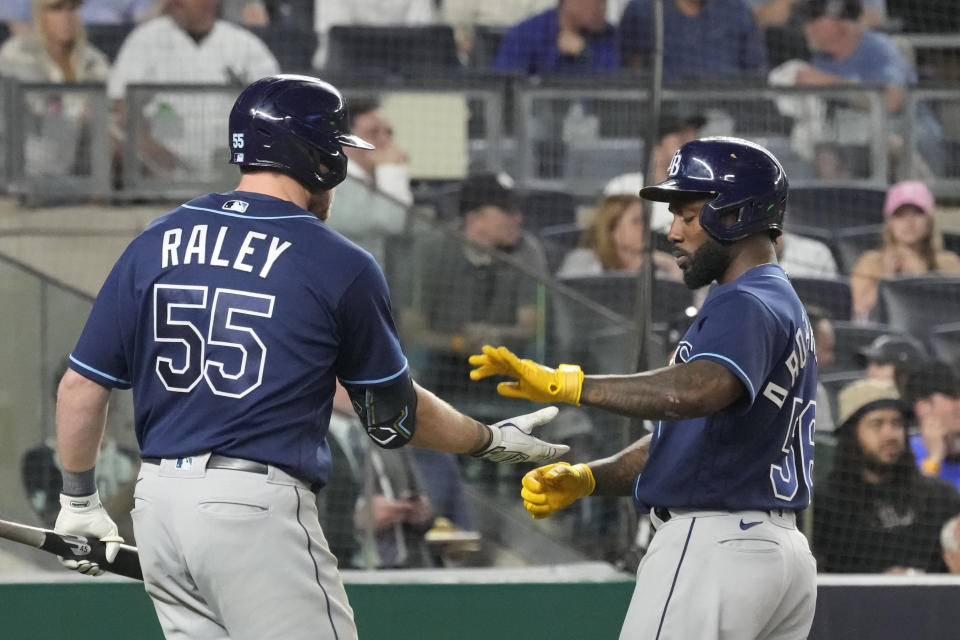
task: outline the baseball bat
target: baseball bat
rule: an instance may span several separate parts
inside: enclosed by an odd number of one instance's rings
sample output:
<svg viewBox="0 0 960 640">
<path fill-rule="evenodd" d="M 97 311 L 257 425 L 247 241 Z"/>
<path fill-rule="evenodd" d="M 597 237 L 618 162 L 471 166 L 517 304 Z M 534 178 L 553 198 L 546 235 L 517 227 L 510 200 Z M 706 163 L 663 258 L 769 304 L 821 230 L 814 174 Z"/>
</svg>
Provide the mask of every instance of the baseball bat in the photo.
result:
<svg viewBox="0 0 960 640">
<path fill-rule="evenodd" d="M 113 563 L 107 562 L 105 555 L 105 544 L 97 539 L 91 540 L 85 537 L 68 534 L 61 534 L 54 531 L 13 522 L 0 520 L 0 537 L 37 548 L 67 559 L 86 560 L 97 563 L 102 569 L 130 578 L 142 581 L 143 577 L 136 547 L 121 544 L 117 557 Z"/>
</svg>

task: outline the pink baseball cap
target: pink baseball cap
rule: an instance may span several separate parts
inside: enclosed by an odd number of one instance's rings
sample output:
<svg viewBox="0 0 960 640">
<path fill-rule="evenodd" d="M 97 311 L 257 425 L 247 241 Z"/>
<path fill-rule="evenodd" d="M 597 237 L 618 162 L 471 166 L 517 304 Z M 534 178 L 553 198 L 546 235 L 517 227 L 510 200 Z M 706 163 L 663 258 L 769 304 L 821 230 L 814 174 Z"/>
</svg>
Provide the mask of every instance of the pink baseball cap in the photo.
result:
<svg viewBox="0 0 960 640">
<path fill-rule="evenodd" d="M 903 205 L 914 205 L 928 215 L 934 211 L 934 197 L 926 185 L 919 181 L 902 181 L 890 187 L 886 195 L 884 206 L 884 217 L 888 218 Z"/>
</svg>

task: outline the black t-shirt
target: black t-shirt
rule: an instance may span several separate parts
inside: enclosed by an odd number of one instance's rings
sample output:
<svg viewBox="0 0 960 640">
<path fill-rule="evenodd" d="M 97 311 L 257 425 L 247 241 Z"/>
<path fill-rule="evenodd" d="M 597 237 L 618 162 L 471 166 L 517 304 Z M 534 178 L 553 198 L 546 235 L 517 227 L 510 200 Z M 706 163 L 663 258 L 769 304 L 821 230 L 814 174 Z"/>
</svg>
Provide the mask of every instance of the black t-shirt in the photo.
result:
<svg viewBox="0 0 960 640">
<path fill-rule="evenodd" d="M 878 573 L 895 566 L 933 572 L 946 572 L 939 543 L 939 531 L 945 521 L 960 513 L 960 492 L 950 484 L 935 478 L 919 477 L 910 491 L 899 490 L 891 483 L 876 485 L 860 483 L 851 486 L 848 477 L 841 480 L 835 474 L 821 487 L 817 487 L 814 500 L 814 548 L 820 571 L 844 573 Z"/>
</svg>

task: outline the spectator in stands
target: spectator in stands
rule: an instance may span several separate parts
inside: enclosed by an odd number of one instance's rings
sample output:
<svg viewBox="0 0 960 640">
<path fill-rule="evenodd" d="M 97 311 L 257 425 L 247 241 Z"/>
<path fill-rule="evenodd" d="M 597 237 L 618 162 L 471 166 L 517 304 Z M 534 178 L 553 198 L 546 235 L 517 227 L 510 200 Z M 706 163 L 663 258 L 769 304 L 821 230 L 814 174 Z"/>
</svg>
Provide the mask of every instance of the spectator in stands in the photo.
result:
<svg viewBox="0 0 960 640">
<path fill-rule="evenodd" d="M 78 15 L 82 24 L 95 25 L 109 24 L 116 25 L 139 23 L 156 17 L 163 12 L 168 0 L 86 0 L 78 10 Z M 32 0 L 4 0 L 0 9 L 0 21 L 7 21 L 13 34 L 23 34 L 30 30 Z"/>
<path fill-rule="evenodd" d="M 393 127 L 379 100 L 355 100 L 349 104 L 350 132 L 359 136 L 369 136 L 363 139 L 370 141 L 376 148 L 371 150 L 363 149 L 355 149 L 345 150 L 350 161 L 348 165 L 348 175 L 408 206 L 413 203 L 413 197 L 411 192 L 407 153 L 395 143 Z"/>
<path fill-rule="evenodd" d="M 905 181 L 893 185 L 887 192 L 883 212 L 885 217 L 882 248 L 865 252 L 856 263 L 852 271 L 850 281 L 852 293 L 854 319 L 862 321 L 869 320 L 875 310 L 879 280 L 902 275 L 917 275 L 932 272 L 960 272 L 960 258 L 954 252 L 941 250 L 941 240 L 933 215 L 935 205 L 932 193 L 921 181 Z"/>
<path fill-rule="evenodd" d="M 401 26 L 418 26 L 432 24 L 435 20 L 433 0 L 391 0 L 387 2 L 380 0 L 314 0 L 314 28 L 318 38 L 319 45 L 314 57 L 313 66 L 320 70 L 326 65 L 328 52 L 329 32 L 332 26 L 342 25 Z"/>
<path fill-rule="evenodd" d="M 885 86 L 885 103 L 893 136 L 891 140 L 891 158 L 895 163 L 900 156 L 903 144 L 905 88 L 916 83 L 917 76 L 910 62 L 905 58 L 889 36 L 864 26 L 860 19 L 863 9 L 862 0 L 806 0 L 803 9 L 804 30 L 809 48 L 814 54 L 811 64 L 795 64 L 794 85 L 818 87 L 866 83 L 879 83 Z M 915 120 L 919 152 L 929 168 L 935 172 L 941 171 L 944 160 L 940 143 L 941 127 L 926 104 L 920 104 Z M 855 142 L 866 144 L 874 134 L 866 120 L 861 118 L 853 128 L 850 121 L 843 125 L 843 129 L 856 129 L 861 139 Z M 866 110 L 866 100 L 854 99 L 850 106 L 857 110 Z M 833 118 L 844 115 L 842 111 Z"/>
<path fill-rule="evenodd" d="M 831 251 L 827 245 L 819 240 L 785 231 L 776 240 L 775 247 L 779 264 L 789 276 L 795 277 L 824 278 L 835 278 L 838 274 L 836 262 Z"/>
<path fill-rule="evenodd" d="M 385 265 L 386 245 L 389 237 L 401 233 L 406 227 L 408 210 L 413 202 L 406 152 L 394 142 L 392 125 L 377 100 L 356 100 L 349 103 L 349 122 L 350 132 L 368 141 L 377 148 L 371 150 L 359 149 L 344 150 L 350 161 L 347 168 L 349 178 L 338 186 L 329 223 L 332 227 L 372 253 L 381 265 Z"/>
<path fill-rule="evenodd" d="M 698 114 L 682 117 L 669 114 L 662 114 L 658 128 L 656 143 L 652 151 L 653 181 L 660 182 L 666 180 L 669 166 L 676 151 L 684 144 L 698 138 L 707 121 L 703 115 Z M 626 173 L 611 179 L 604 187 L 603 195 L 637 195 L 643 186 L 643 173 Z M 646 201 L 645 206 L 651 207 L 651 226 L 654 231 L 666 234 L 673 221 L 673 215 L 669 212 L 668 203 Z"/>
<path fill-rule="evenodd" d="M 947 566 L 950 573 L 955 574 L 960 574 L 960 515 L 952 518 L 945 523 L 941 529 L 940 536 L 941 547 L 944 561 Z"/>
<path fill-rule="evenodd" d="M 908 378 L 912 372 L 926 365 L 929 359 L 927 352 L 922 343 L 914 338 L 906 335 L 885 334 L 877 337 L 870 345 L 859 350 L 857 358 L 865 370 L 865 378 L 884 381 L 895 385 L 899 391 L 903 392 Z"/>
<path fill-rule="evenodd" d="M 443 21 L 453 26 L 458 49 L 465 58 L 469 58 L 474 51 L 475 28 L 479 26 L 505 28 L 556 5 L 556 0 L 444 0 L 442 4 Z"/>
<path fill-rule="evenodd" d="M 107 80 L 109 69 L 107 58 L 87 41 L 84 27 L 76 14 L 82 0 L 33 0 L 34 28 L 22 34 L 11 37 L 0 48 L 0 75 L 26 82 L 70 83 L 80 82 L 102 83 Z M 91 101 L 88 95 L 64 93 L 29 94 L 24 120 L 24 155 L 22 162 L 28 174 L 52 176 L 89 174 L 91 165 L 90 140 Z"/>
<path fill-rule="evenodd" d="M 253 80 L 280 72 L 278 63 L 264 43 L 248 31 L 218 18 L 220 0 L 169 0 L 168 14 L 139 26 L 133 30 L 121 46 L 109 80 L 108 95 L 114 102 L 119 122 L 124 122 L 125 94 L 128 85 L 138 83 L 175 84 L 211 84 L 235 87 L 237 91 Z M 226 153 L 227 125 L 217 115 L 228 111 L 234 95 L 229 92 L 218 94 L 176 94 L 159 92 L 146 104 L 144 116 L 149 123 L 149 131 L 141 131 L 141 160 L 152 173 L 176 177 L 209 180 L 216 177 Z"/>
<path fill-rule="evenodd" d="M 835 360 L 836 335 L 832 321 L 824 310 L 809 304 L 806 308 L 814 336 L 815 352 L 819 374 L 828 372 Z M 822 383 L 818 381 L 817 394 L 816 421 L 816 431 L 821 432 L 833 432 L 836 426 L 833 419 L 829 393 Z"/>
<path fill-rule="evenodd" d="M 331 552 L 337 557 L 340 568 L 363 567 L 363 560 L 360 556 L 362 527 L 358 527 L 354 515 L 356 504 L 363 491 L 364 477 L 363 461 L 356 449 L 359 443 L 355 433 L 362 433 L 362 426 L 353 410 L 348 394 L 341 385 L 337 383 L 329 424 L 327 441 L 329 446 L 332 464 L 329 478 L 323 490 L 316 492 L 318 514 Z"/>
<path fill-rule="evenodd" d="M 15 78 L 21 81 L 61 83 L 82 82 L 105 82 L 109 72 L 109 64 L 104 54 L 87 42 L 84 27 L 76 12 L 84 0 L 34 0 L 32 4 L 34 28 L 26 33 L 11 37 L 0 48 L 0 76 Z"/>
<path fill-rule="evenodd" d="M 418 307 L 405 310 L 402 315 L 401 328 L 408 343 L 427 349 L 429 359 L 420 372 L 421 377 L 436 377 L 430 381 L 454 395 L 470 394 L 482 399 L 491 391 L 486 388 L 479 390 L 469 380 L 465 354 L 483 344 L 508 344 L 524 352 L 536 333 L 536 281 L 499 257 L 496 252 L 503 252 L 537 275 L 547 277 L 546 259 L 540 244 L 522 229 L 522 218 L 512 180 L 504 174 L 478 174 L 467 177 L 462 184 L 459 203 L 461 239 L 446 234 L 427 240 L 423 249 L 422 294 Z"/>
<path fill-rule="evenodd" d="M 940 529 L 949 518 L 960 512 L 960 493 L 949 483 L 925 476 L 918 471 L 907 443 L 907 419 L 909 411 L 892 385 L 874 380 L 861 380 L 848 385 L 839 394 L 838 446 L 832 472 L 819 487 L 814 505 L 814 548 L 820 572 L 862 573 L 942 572 L 946 571 L 938 540 Z"/>
<path fill-rule="evenodd" d="M 567 253 L 557 273 L 558 278 L 599 275 L 607 271 L 636 272 L 643 266 L 645 239 L 643 203 L 638 195 L 614 195 L 603 197 L 594 209 L 589 225 L 585 230 L 579 247 Z M 655 272 L 659 275 L 679 280 L 682 275 L 673 256 L 663 251 L 653 250 L 652 256 Z"/>
<path fill-rule="evenodd" d="M 935 360 L 911 372 L 906 381 L 905 396 L 912 405 L 919 432 L 910 436 L 910 446 L 922 472 L 930 477 L 938 477 L 960 488 L 960 378 L 952 367 L 944 361 Z"/>
<path fill-rule="evenodd" d="M 547 10 L 517 24 L 505 33 L 492 68 L 498 71 L 532 74 L 567 73 L 578 73 L 616 70 L 621 66 L 617 43 L 616 29 L 605 20 L 606 0 L 558 0 L 556 8 Z"/>
<path fill-rule="evenodd" d="M 826 181 L 842 181 L 852 179 L 854 174 L 848 154 L 843 146 L 830 142 L 819 142 L 814 145 L 813 152 L 813 161 L 814 171 L 818 179 Z"/>
<path fill-rule="evenodd" d="M 334 458 L 333 475 L 324 492 L 318 492 L 318 511 L 332 551 L 342 566 L 387 568 L 424 567 L 431 564 L 424 535 L 433 521 L 433 510 L 411 450 L 403 449 L 385 453 L 377 447 L 367 445 L 363 428 L 353 411 L 347 392 L 338 383 L 331 416 L 331 454 Z M 372 526 L 374 546 L 368 545 L 365 533 Z M 368 463 L 372 472 L 368 477 L 364 469 Z M 364 488 L 366 480 L 371 481 L 371 486 Z"/>
<path fill-rule="evenodd" d="M 665 82 L 676 84 L 688 78 L 716 79 L 726 77 L 751 77 L 760 78 L 767 72 L 768 56 L 764 40 L 751 11 L 741 0 L 666 0 L 663 4 L 664 39 L 663 76 Z M 620 24 L 620 52 L 625 67 L 636 69 L 649 68 L 654 43 L 653 28 L 653 0 L 632 0 L 625 8 Z"/>
</svg>

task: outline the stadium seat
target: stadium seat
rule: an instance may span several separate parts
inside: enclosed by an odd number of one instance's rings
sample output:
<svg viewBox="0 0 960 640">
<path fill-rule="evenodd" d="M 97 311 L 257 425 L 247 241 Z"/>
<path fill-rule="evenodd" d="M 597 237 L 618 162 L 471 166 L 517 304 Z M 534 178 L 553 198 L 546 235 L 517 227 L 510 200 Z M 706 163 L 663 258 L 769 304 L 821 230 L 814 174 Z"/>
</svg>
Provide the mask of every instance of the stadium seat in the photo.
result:
<svg viewBox="0 0 960 640">
<path fill-rule="evenodd" d="M 871 344 L 876 337 L 889 334 L 900 335 L 906 333 L 901 329 L 889 325 L 872 323 L 868 324 L 860 324 L 847 321 L 835 321 L 833 325 L 836 339 L 835 354 L 835 360 L 831 368 L 832 371 L 854 371 L 862 368 L 858 354 L 859 350 Z"/>
<path fill-rule="evenodd" d="M 881 280 L 878 287 L 878 308 L 880 321 L 900 327 L 919 338 L 928 338 L 937 325 L 956 322 L 960 315 L 960 277 L 933 273 L 920 276 Z"/>
<path fill-rule="evenodd" d="M 942 233 L 943 249 L 959 254 L 960 254 L 960 233 L 944 231 Z"/>
<path fill-rule="evenodd" d="M 632 347 L 637 325 L 633 323 L 637 290 L 637 279 L 635 274 L 611 273 L 599 276 L 559 279 L 562 283 L 593 302 L 586 304 L 558 293 L 552 297 L 554 313 L 555 335 L 558 341 L 558 353 L 569 361 L 578 362 L 591 371 L 624 372 L 637 370 Z M 667 328 L 680 322 L 687 323 L 686 310 L 693 305 L 692 293 L 682 282 L 655 278 L 653 284 L 651 308 L 653 321 L 651 331 L 661 335 L 668 333 Z M 596 309 L 599 305 L 622 316 L 620 321 L 611 318 Z"/>
<path fill-rule="evenodd" d="M 576 213 L 577 203 L 575 197 L 566 191 L 538 190 L 527 190 L 520 194 L 520 208 L 523 214 L 523 226 L 528 230 L 537 233 L 545 227 L 563 224 L 572 224 L 576 222 Z"/>
<path fill-rule="evenodd" d="M 838 231 L 833 238 L 833 244 L 836 248 L 836 256 L 841 273 L 849 275 L 862 254 L 868 250 L 881 248 L 883 225 L 868 225 Z"/>
<path fill-rule="evenodd" d="M 107 56 L 108 60 L 113 63 L 123 42 L 136 25 L 132 24 L 89 24 L 85 26 L 88 41 Z"/>
<path fill-rule="evenodd" d="M 9 37 L 10 33 L 9 25 L 5 21 L 0 21 L 0 45 Z"/>
<path fill-rule="evenodd" d="M 803 303 L 820 307 L 825 311 L 832 320 L 846 321 L 851 319 L 852 309 L 852 299 L 849 281 L 845 278 L 828 279 L 820 278 L 791 277 L 790 281 Z"/>
<path fill-rule="evenodd" d="M 281 71 L 285 73 L 301 73 L 310 72 L 312 65 L 312 58 L 317 48 L 317 35 L 313 30 L 308 28 L 270 25 L 265 27 L 251 28 L 249 29 L 264 42 L 277 59 Z"/>
<path fill-rule="evenodd" d="M 797 225 L 837 231 L 848 228 L 883 223 L 883 204 L 887 191 L 881 187 L 837 186 L 795 186 L 790 189 L 786 219 L 788 225 Z"/>
<path fill-rule="evenodd" d="M 547 226 L 539 230 L 537 234 L 541 241 L 546 254 L 549 272 L 555 274 L 562 263 L 565 255 L 577 246 L 583 234 L 583 229 L 574 223 L 563 224 Z"/>
<path fill-rule="evenodd" d="M 420 26 L 393 26 L 337 25 L 329 30 L 329 52 L 326 66 L 328 70 L 350 73 L 363 72 L 401 75 L 447 72 L 459 69 L 460 65 L 452 28 L 448 25 L 438 25 Z"/>
<path fill-rule="evenodd" d="M 960 367 L 960 322 L 954 322 L 934 327 L 930 334 L 929 343 L 932 352 L 935 358 L 947 361 L 955 367 Z"/>
</svg>

